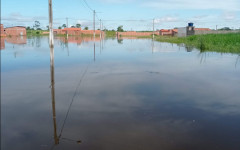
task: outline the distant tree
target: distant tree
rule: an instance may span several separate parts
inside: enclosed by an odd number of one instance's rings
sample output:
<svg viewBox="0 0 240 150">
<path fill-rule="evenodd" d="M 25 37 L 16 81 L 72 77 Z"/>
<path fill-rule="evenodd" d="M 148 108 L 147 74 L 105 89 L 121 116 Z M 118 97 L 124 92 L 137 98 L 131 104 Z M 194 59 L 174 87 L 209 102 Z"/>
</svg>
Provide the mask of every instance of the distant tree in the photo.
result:
<svg viewBox="0 0 240 150">
<path fill-rule="evenodd" d="M 37 30 L 43 30 L 41 28 L 37 28 Z"/>
<path fill-rule="evenodd" d="M 123 31 L 123 26 L 122 25 L 118 27 L 117 30 L 119 32 L 123 32 L 124 30 Z"/>
<path fill-rule="evenodd" d="M 99 30 L 101 29 L 96 29 Z"/>
<path fill-rule="evenodd" d="M 225 28 L 218 29 L 221 30 L 232 30 L 228 27 L 223 27 Z"/>
<path fill-rule="evenodd" d="M 67 27 L 66 24 L 63 24 L 62 27 L 65 28 Z"/>
<path fill-rule="evenodd" d="M 59 25 L 58 29 L 62 29 L 61 25 L 60 27 Z"/>
<path fill-rule="evenodd" d="M 113 28 L 112 31 L 115 31 Z"/>
<path fill-rule="evenodd" d="M 47 30 L 49 30 L 49 26 L 48 25 L 46 26 Z"/>
<path fill-rule="evenodd" d="M 75 26 L 71 26 L 71 28 L 75 28 Z"/>
<path fill-rule="evenodd" d="M 88 27 L 85 27 L 84 30 L 88 30 Z"/>
<path fill-rule="evenodd" d="M 27 30 L 31 30 L 31 27 L 28 26 L 26 29 Z"/>
<path fill-rule="evenodd" d="M 36 28 L 36 29 L 40 27 L 40 22 L 39 21 L 35 21 L 34 27 Z"/>
<path fill-rule="evenodd" d="M 76 28 L 81 28 L 81 24 L 76 24 Z"/>
</svg>

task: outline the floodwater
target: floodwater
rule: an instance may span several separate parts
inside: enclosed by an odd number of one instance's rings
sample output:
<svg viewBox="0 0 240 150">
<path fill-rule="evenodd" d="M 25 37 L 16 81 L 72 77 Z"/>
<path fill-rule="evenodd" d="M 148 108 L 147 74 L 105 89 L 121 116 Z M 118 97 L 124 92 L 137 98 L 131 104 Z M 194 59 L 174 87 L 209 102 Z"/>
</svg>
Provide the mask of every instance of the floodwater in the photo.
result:
<svg viewBox="0 0 240 150">
<path fill-rule="evenodd" d="M 68 40 L 62 37 L 55 38 L 55 49 L 49 49 L 48 42 L 48 37 L 36 37 L 14 39 L 4 39 L 4 46 L 1 51 L 1 117 L 2 125 L 1 146 L 2 150 L 131 150 L 240 150 L 240 63 L 239 56 L 235 54 L 224 54 L 212 52 L 201 53 L 196 49 L 174 44 L 154 42 L 150 39 L 106 39 L 101 41 L 96 37 L 94 45 L 93 38 L 69 37 Z"/>
</svg>

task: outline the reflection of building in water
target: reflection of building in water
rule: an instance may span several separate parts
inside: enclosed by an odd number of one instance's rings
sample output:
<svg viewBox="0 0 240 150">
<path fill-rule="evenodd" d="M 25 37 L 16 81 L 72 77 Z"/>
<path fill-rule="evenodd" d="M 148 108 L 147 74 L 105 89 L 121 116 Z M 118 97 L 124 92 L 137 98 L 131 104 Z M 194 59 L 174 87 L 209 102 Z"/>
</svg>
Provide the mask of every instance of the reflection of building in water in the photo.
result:
<svg viewBox="0 0 240 150">
<path fill-rule="evenodd" d="M 0 37 L 1 41 L 0 39 L 0 50 L 6 49 L 5 48 L 5 39 L 2 37 Z"/>
<path fill-rule="evenodd" d="M 122 37 L 118 36 L 118 39 L 138 39 L 138 37 L 134 36 L 125 36 L 127 37 L 121 36 Z"/>
<path fill-rule="evenodd" d="M 94 41 L 94 38 L 92 37 L 87 37 L 73 36 L 69 36 L 68 38 L 64 37 L 56 37 L 56 39 L 58 39 L 64 43 L 75 43 L 80 44 L 86 42 Z M 95 41 L 100 41 L 101 40 L 100 37 L 95 37 Z"/>
<path fill-rule="evenodd" d="M 94 33 L 94 31 L 92 30 L 81 30 L 81 28 L 66 28 L 62 29 L 54 29 L 54 34 L 57 35 L 62 35 L 66 34 L 71 35 L 83 35 L 81 34 L 86 35 L 93 35 Z M 103 36 L 104 34 L 104 32 L 99 30 L 95 30 L 95 34 L 98 35 L 100 35 L 100 32 Z"/>
<path fill-rule="evenodd" d="M 25 36 L 13 36 L 11 37 L 7 37 L 5 38 L 6 42 L 14 44 L 26 44 L 27 42 L 27 37 Z"/>
<path fill-rule="evenodd" d="M 186 51 L 188 52 L 192 52 L 194 48 L 191 46 L 186 46 Z"/>
<path fill-rule="evenodd" d="M 26 36 L 26 28 L 22 26 L 17 26 L 13 27 L 9 27 L 4 29 L 5 34 L 11 36 Z"/>
</svg>

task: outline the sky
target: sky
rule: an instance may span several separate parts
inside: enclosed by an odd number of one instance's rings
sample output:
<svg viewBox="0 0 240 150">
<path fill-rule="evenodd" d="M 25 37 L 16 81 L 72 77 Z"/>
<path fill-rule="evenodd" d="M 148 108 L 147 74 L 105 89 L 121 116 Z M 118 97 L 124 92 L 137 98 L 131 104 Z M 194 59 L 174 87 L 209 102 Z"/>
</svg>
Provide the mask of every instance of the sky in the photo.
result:
<svg viewBox="0 0 240 150">
<path fill-rule="evenodd" d="M 66 18 L 68 18 L 68 25 L 73 26 L 79 23 L 84 27 L 88 26 L 91 30 L 93 27 L 93 10 L 96 10 L 96 28 L 99 28 L 100 24 L 100 19 L 102 20 L 104 28 L 111 30 L 114 29 L 116 30 L 118 26 L 122 25 L 124 30 L 147 30 L 151 31 L 153 28 L 153 21 L 154 23 L 155 29 L 169 29 L 177 27 L 185 27 L 188 22 L 193 22 L 195 27 L 216 29 L 217 28 L 229 27 L 233 29 L 240 29 L 240 0 L 162 0 L 52 0 L 53 6 L 53 10 L 54 28 L 57 28 L 63 24 L 66 24 Z M 34 1 L 36 0 L 1 0 L 1 22 L 5 27 L 16 26 L 28 26 L 32 27 L 34 25 L 34 21 L 39 21 L 41 28 L 45 29 L 48 24 L 48 0 Z"/>
</svg>

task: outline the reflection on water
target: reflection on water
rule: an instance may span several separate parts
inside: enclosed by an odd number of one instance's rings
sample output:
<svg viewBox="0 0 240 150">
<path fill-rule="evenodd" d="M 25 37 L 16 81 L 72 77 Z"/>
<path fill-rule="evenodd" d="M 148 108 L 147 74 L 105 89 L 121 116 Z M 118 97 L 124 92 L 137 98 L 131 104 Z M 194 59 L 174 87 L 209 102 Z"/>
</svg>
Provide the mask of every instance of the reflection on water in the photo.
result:
<svg viewBox="0 0 240 150">
<path fill-rule="evenodd" d="M 52 106 L 52 110 L 53 120 L 54 136 L 54 141 L 55 145 L 59 144 L 59 138 L 57 134 L 57 130 L 56 115 L 55 100 L 55 81 L 54 66 L 54 48 L 52 47 L 50 47 L 50 64 L 51 80 L 51 90 Z"/>
<path fill-rule="evenodd" d="M 0 46 L 0 50 L 5 49 L 5 39 L 4 41 L 5 38 L 4 37 L 0 37 L 0 43 L 1 41 Z"/>
<path fill-rule="evenodd" d="M 18 44 L 19 45 L 28 43 L 27 42 L 27 37 L 25 36 L 13 36 L 11 37 L 1 37 L 1 49 L 0 47 L 1 51 L 3 49 L 5 49 L 5 42 L 13 44 Z"/>
<path fill-rule="evenodd" d="M 212 53 L 201 53 L 194 48 L 189 52 L 188 48 L 179 45 L 155 42 L 150 39 L 122 39 L 122 44 L 118 44 L 118 39 L 109 39 L 84 42 L 78 38 L 74 37 L 68 39 L 57 37 L 55 43 L 54 50 L 48 48 L 48 37 L 28 38 L 24 48 L 20 45 L 11 46 L 12 44 L 6 42 L 6 50 L 2 51 L 2 103 L 1 107 L 2 115 L 2 142 L 1 149 L 6 150 L 36 150 L 49 149 L 62 150 L 69 149 L 73 150 L 82 149 L 94 150 L 96 149 L 113 150 L 151 149 L 149 150 L 163 149 L 167 150 L 178 149 L 182 150 L 189 149 L 234 149 L 239 149 L 240 137 L 240 105 L 239 96 L 240 80 L 239 76 L 240 68 L 237 64 L 239 60 L 239 55 Z M 21 51 L 23 55 L 16 59 L 11 56 L 15 51 Z M 49 52 L 50 54 L 50 72 L 49 69 Z M 67 46 L 69 53 L 65 51 Z M 62 43 L 68 44 L 63 47 Z"/>
</svg>

